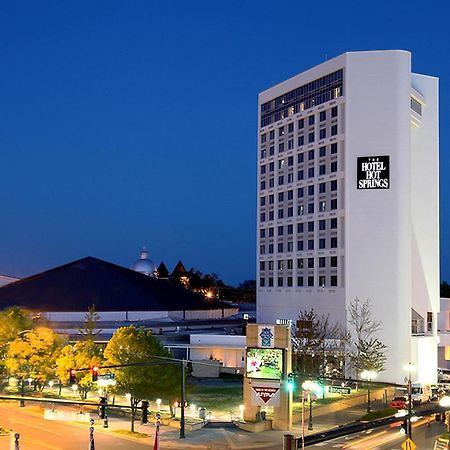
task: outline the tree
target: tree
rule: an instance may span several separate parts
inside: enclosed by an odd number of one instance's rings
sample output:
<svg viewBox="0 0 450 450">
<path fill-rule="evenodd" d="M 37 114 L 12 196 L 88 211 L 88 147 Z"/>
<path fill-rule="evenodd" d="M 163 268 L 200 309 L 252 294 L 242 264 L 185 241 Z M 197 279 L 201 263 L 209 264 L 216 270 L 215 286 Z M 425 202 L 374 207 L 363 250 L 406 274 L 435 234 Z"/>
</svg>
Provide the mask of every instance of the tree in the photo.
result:
<svg viewBox="0 0 450 450">
<path fill-rule="evenodd" d="M 116 383 L 115 390 L 130 394 L 131 418 L 131 431 L 134 432 L 134 421 L 138 404 L 145 399 L 165 398 L 170 402 L 175 398 L 180 386 L 180 378 L 181 372 L 179 364 L 170 364 L 170 360 L 159 359 L 155 357 L 171 358 L 171 355 L 153 335 L 151 331 L 141 328 L 137 329 L 133 326 L 118 328 L 105 348 L 104 355 L 108 365 L 119 365 L 152 361 L 165 363 L 161 365 L 153 365 L 122 367 L 114 369 Z"/>
<path fill-rule="evenodd" d="M 357 297 L 350 303 L 348 313 L 349 313 L 348 320 L 351 330 L 351 334 L 352 340 L 349 358 L 351 365 L 357 377 L 364 370 L 379 372 L 383 371 L 385 367 L 387 346 L 374 336 L 381 328 L 381 321 L 373 320 L 370 302 L 369 298 L 365 302 L 361 302 Z"/>
<path fill-rule="evenodd" d="M 46 382 L 55 376 L 56 361 L 64 340 L 51 329 L 46 327 L 38 327 L 35 329 L 24 332 L 18 336 L 15 340 L 10 343 L 7 354 L 6 366 L 10 373 L 21 379 L 23 385 L 25 378 L 30 377 L 43 388 Z"/>
<path fill-rule="evenodd" d="M 81 335 L 82 335 L 84 340 L 94 340 L 97 335 L 101 333 L 101 330 L 97 330 L 97 326 L 99 319 L 99 315 L 96 311 L 95 305 L 92 305 L 88 310 L 85 316 L 85 319 L 83 323 L 83 328 L 78 329 Z"/>
</svg>

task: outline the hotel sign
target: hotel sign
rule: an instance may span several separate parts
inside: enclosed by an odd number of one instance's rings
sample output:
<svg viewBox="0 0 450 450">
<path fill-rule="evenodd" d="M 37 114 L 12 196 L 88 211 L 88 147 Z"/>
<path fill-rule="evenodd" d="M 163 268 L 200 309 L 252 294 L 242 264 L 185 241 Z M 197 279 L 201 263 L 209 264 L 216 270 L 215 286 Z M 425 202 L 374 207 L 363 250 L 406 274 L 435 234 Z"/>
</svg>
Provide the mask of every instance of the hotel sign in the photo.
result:
<svg viewBox="0 0 450 450">
<path fill-rule="evenodd" d="M 357 189 L 389 189 L 390 179 L 390 165 L 389 156 L 372 156 L 368 157 L 357 157 Z"/>
</svg>

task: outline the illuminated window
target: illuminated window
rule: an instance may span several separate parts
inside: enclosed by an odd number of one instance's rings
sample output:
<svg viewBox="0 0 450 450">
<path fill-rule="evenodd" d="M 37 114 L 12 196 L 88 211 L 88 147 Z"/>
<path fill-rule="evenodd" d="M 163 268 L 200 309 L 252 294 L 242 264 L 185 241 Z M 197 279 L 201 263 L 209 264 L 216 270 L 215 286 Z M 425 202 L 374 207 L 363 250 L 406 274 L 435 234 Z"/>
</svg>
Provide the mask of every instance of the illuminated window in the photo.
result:
<svg viewBox="0 0 450 450">
<path fill-rule="evenodd" d="M 325 276 L 321 275 L 318 278 L 318 284 L 320 287 L 324 287 L 325 285 Z"/>
</svg>

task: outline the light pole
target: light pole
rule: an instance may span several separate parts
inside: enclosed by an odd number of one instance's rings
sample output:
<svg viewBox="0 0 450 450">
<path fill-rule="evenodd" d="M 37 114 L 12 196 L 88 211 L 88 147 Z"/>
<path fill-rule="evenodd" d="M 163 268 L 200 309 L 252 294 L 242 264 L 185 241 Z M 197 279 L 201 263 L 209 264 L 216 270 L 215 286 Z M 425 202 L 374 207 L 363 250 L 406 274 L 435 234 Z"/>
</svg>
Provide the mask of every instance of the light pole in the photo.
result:
<svg viewBox="0 0 450 450">
<path fill-rule="evenodd" d="M 371 411 L 370 389 L 370 381 L 374 379 L 377 375 L 375 371 L 367 370 L 366 370 L 361 373 L 361 377 L 366 380 L 367 380 L 368 400 L 367 407 L 367 413 L 370 413 Z"/>
<path fill-rule="evenodd" d="M 415 371 L 417 366 L 413 363 L 409 362 L 408 364 L 404 365 L 404 370 L 408 372 L 408 380 L 407 378 L 408 386 L 408 417 L 407 421 L 408 425 L 408 431 L 407 436 L 408 434 L 409 439 L 412 439 L 412 426 L 411 422 L 412 408 L 412 390 L 411 373 Z"/>
<path fill-rule="evenodd" d="M 306 380 L 302 385 L 303 393 L 302 398 L 303 396 L 303 400 L 302 405 L 304 405 L 304 395 L 305 391 L 306 391 L 308 395 L 309 407 L 309 411 L 308 430 L 313 430 L 313 422 L 312 401 L 312 394 L 315 390 L 317 392 L 320 388 L 317 382 Z"/>
</svg>

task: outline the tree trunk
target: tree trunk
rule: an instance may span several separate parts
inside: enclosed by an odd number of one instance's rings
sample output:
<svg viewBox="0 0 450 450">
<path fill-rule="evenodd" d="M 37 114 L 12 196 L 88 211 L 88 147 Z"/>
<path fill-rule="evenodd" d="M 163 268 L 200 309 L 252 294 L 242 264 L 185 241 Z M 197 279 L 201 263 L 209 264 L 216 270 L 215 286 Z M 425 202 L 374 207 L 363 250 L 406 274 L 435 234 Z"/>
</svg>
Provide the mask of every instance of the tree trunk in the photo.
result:
<svg viewBox="0 0 450 450">
<path fill-rule="evenodd" d="M 130 400 L 131 404 L 131 432 L 135 433 L 134 432 L 135 430 L 134 428 L 135 412 L 135 408 L 134 404 L 133 399 Z"/>
</svg>

